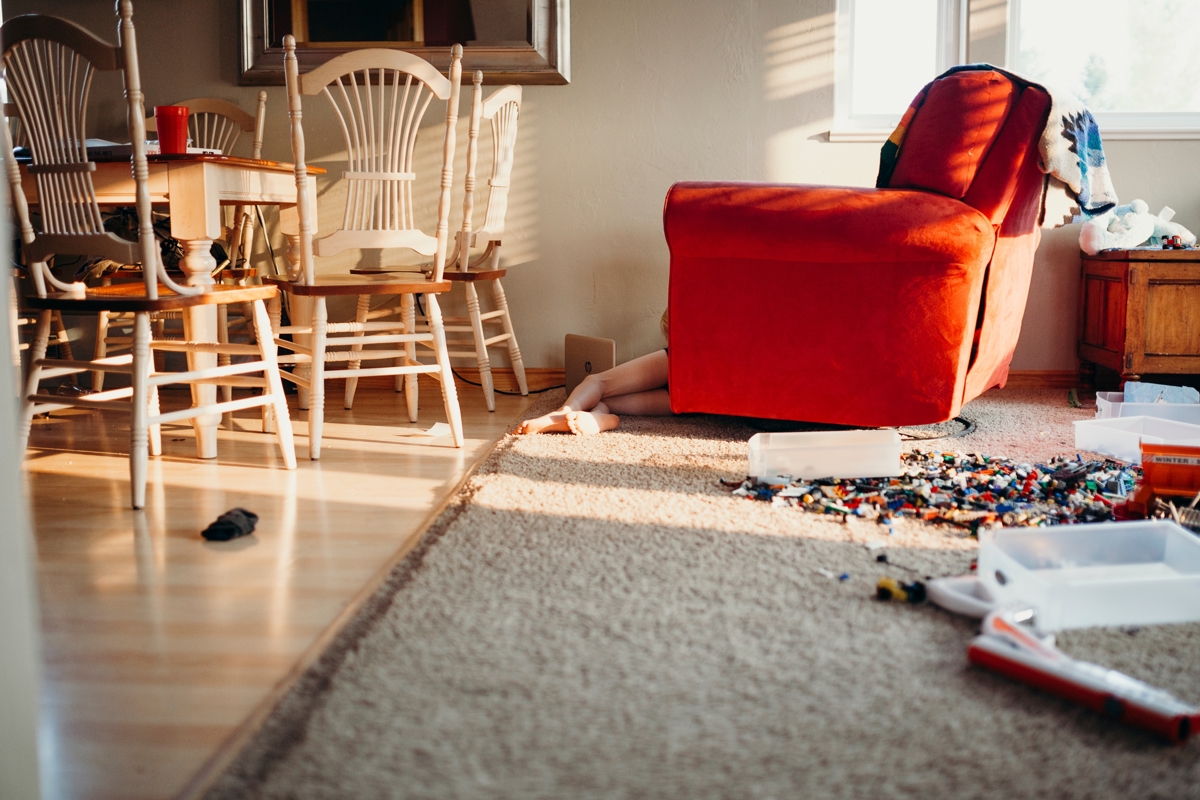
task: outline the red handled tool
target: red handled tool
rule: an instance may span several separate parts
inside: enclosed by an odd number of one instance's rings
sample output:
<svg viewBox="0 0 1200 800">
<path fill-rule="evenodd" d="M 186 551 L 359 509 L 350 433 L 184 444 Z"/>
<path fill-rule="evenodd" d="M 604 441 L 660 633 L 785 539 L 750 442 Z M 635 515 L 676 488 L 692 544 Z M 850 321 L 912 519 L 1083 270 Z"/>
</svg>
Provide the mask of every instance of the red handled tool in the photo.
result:
<svg viewBox="0 0 1200 800">
<path fill-rule="evenodd" d="M 1091 663 L 1074 660 L 1055 646 L 1053 636 L 1040 637 L 1031 627 L 1020 623 L 1032 618 L 1032 611 L 1017 605 L 994 610 L 985 617 L 981 635 L 975 638 L 968 649 L 968 661 L 1090 708 L 1109 717 L 1149 730 L 1172 742 L 1184 742 L 1200 723 L 1200 708 L 1184 703 L 1167 692 L 1119 672 Z"/>
</svg>

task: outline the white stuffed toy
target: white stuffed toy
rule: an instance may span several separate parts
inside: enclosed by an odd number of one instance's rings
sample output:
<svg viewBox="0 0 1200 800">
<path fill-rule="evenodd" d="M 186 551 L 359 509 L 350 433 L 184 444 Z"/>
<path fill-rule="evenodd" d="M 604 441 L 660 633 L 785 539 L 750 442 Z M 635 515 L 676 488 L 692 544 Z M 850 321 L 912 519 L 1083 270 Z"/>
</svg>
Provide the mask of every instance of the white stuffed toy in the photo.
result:
<svg viewBox="0 0 1200 800">
<path fill-rule="evenodd" d="M 1164 207 L 1159 213 L 1150 244 L 1160 244 L 1165 240 L 1178 235 L 1182 245 L 1190 247 L 1196 244 L 1197 237 L 1181 225 L 1171 221 L 1175 213 L 1170 207 Z"/>
<path fill-rule="evenodd" d="M 1177 223 L 1171 222 L 1175 211 L 1165 206 L 1158 216 L 1151 215 L 1145 202 L 1139 199 L 1127 205 L 1118 206 L 1105 213 L 1086 220 L 1080 229 L 1080 248 L 1085 254 L 1094 255 L 1102 250 L 1134 248 L 1153 239 L 1153 244 L 1159 244 L 1166 238 L 1178 235 L 1185 246 L 1193 246 L 1196 242 L 1196 236 Z"/>
</svg>

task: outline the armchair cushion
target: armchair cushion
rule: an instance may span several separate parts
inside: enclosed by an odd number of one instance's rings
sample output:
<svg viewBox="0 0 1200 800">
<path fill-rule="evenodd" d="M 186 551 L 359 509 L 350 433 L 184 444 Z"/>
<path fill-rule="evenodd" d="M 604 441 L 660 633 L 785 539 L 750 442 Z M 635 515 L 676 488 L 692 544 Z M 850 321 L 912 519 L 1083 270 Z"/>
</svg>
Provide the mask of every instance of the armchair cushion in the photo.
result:
<svg viewBox="0 0 1200 800">
<path fill-rule="evenodd" d="M 748 259 L 860 262 L 904 262 L 922 260 L 945 263 L 979 259 L 981 249 L 990 251 L 995 236 L 991 224 L 979 211 L 955 199 L 925 192 L 779 184 L 682 182 L 671 187 L 664 213 L 665 234 L 673 256 Z"/>
<path fill-rule="evenodd" d="M 696 411 L 862 425 L 891 425 L 948 418 L 958 411 L 953 399 L 962 396 L 983 280 L 996 235 L 984 215 L 957 200 L 921 192 L 867 189 L 750 184 L 679 183 L 669 192 L 665 217 L 666 237 L 671 250 L 669 382 L 674 412 Z"/>
</svg>

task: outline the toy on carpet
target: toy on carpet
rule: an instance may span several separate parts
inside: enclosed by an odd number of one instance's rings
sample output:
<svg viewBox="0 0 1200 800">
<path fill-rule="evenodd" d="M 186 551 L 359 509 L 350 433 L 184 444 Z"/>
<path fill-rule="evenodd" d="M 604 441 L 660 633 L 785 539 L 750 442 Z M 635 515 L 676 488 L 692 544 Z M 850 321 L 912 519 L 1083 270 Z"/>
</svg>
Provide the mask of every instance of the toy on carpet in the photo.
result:
<svg viewBox="0 0 1200 800">
<path fill-rule="evenodd" d="M 1123 502 L 1141 475 L 1140 469 L 1113 461 L 1085 461 L 1056 457 L 1047 464 L 1017 463 L 1008 458 L 914 450 L 901 455 L 901 475 L 893 478 L 822 479 L 781 484 L 757 483 L 749 478 L 743 481 L 721 481 L 736 496 L 770 502 L 777 507 L 794 507 L 811 513 L 840 515 L 842 522 L 852 516 L 890 527 L 895 518 L 908 517 L 935 524 L 944 523 L 967 529 L 973 536 L 980 526 L 1036 526 L 1112 520 L 1114 504 Z"/>
<path fill-rule="evenodd" d="M 1138 198 L 1129 204 L 1118 206 L 1096 216 L 1084 220 L 1080 233 L 1080 250 L 1089 255 L 1095 255 L 1103 250 L 1134 248 L 1148 243 L 1154 247 L 1169 242 L 1177 235 L 1182 246 L 1190 247 L 1196 244 L 1197 237 L 1181 225 L 1172 221 L 1175 212 L 1169 207 L 1164 207 L 1157 216 L 1150 214 L 1148 205 Z"/>
</svg>

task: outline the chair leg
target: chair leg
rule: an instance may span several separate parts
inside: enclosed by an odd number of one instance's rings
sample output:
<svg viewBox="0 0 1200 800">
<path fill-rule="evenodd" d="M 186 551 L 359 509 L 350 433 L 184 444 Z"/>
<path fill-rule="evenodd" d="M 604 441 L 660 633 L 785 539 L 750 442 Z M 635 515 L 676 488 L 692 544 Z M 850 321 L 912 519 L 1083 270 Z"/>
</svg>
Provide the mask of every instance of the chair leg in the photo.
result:
<svg viewBox="0 0 1200 800">
<path fill-rule="evenodd" d="M 42 368 L 38 362 L 45 357 L 51 326 L 51 311 L 39 311 L 34 340 L 30 348 L 29 367 L 25 383 L 25 390 L 21 398 L 21 408 L 20 427 L 18 435 L 18 452 L 24 454 L 28 444 L 34 411 L 34 403 L 30 398 L 37 393 Z"/>
<path fill-rule="evenodd" d="M 52 328 L 61 357 L 67 360 L 73 360 L 74 358 L 69 340 L 68 332 L 60 311 L 53 311 Z"/>
<path fill-rule="evenodd" d="M 315 305 L 315 299 L 304 297 L 295 297 L 290 300 L 288 309 L 289 317 L 295 325 L 297 320 L 301 320 L 301 324 L 306 324 L 311 327 L 314 323 Z M 308 410 L 310 406 L 310 390 L 297 383 L 298 408 L 302 410 Z M 299 377 L 311 380 L 312 376 L 312 365 L 301 363 L 293 367 L 295 374 Z M 297 344 L 312 347 L 312 334 L 293 334 L 293 339 Z"/>
<path fill-rule="evenodd" d="M 160 456 L 162 451 L 161 424 L 151 422 L 149 426 L 149 455 L 154 456 Z M 157 386 L 148 386 L 148 393 L 148 413 L 151 418 L 156 418 L 160 413 L 159 393 Z M 154 360 L 154 351 L 151 349 L 151 356 L 148 368 L 148 374 L 152 376 L 156 371 Z"/>
<path fill-rule="evenodd" d="M 282 298 L 278 293 L 268 301 L 267 309 L 271 332 L 273 338 L 275 332 L 279 329 L 282 317 Z M 261 406 L 263 432 L 268 434 L 276 431 L 274 420 L 274 408 L 270 405 Z M 268 342 L 273 353 L 278 353 L 278 349 L 272 337 Z M 260 348 L 264 344 L 260 334 L 259 338 Z"/>
<path fill-rule="evenodd" d="M 462 423 L 456 388 L 448 354 L 441 312 L 435 294 L 426 294 L 426 301 L 437 361 L 440 368 L 442 389 L 446 415 L 450 425 L 455 447 L 463 447 L 463 436 Z"/>
<path fill-rule="evenodd" d="M 418 418 L 418 376 L 414 374 L 404 375 L 404 388 L 407 407 L 410 422 L 416 422 Z M 404 294 L 402 298 L 402 315 L 405 331 L 409 333 L 415 333 L 415 300 L 413 294 Z M 416 365 L 418 362 L 416 358 L 416 342 L 409 341 L 404 344 L 406 365 Z"/>
<path fill-rule="evenodd" d="M 326 298 L 317 297 L 314 305 L 313 318 L 311 377 L 311 386 L 309 394 L 309 442 L 310 459 L 315 460 L 319 459 L 323 427 L 325 358 L 327 319 Z M 277 420 L 277 424 L 282 425 L 282 420 Z"/>
<path fill-rule="evenodd" d="M 276 348 L 273 338 L 273 331 L 264 304 L 260 299 L 252 303 L 252 320 L 262 359 L 265 365 L 264 372 L 273 401 L 271 406 L 276 424 L 279 445 L 286 469 L 295 469 L 297 465 L 295 454 L 293 433 L 281 378 L 279 374 Z"/>
<path fill-rule="evenodd" d="M 468 313 L 474 341 L 480 380 L 485 398 L 486 405 L 489 412 L 495 412 L 495 396 L 485 335 L 482 325 L 478 295 L 473 283 L 468 282 L 465 286 Z"/>
<path fill-rule="evenodd" d="M 356 376 L 346 377 L 345 387 L 344 408 L 348 410 L 352 409 L 358 381 Z M 365 324 L 368 316 L 370 295 L 358 295 L 355 320 L 359 324 Z M 356 370 L 361 367 L 361 360 L 349 360 L 348 369 Z M 351 352 L 361 352 L 361 345 L 352 345 Z M 364 331 L 356 332 L 356 338 L 362 338 Z"/>
<path fill-rule="evenodd" d="M 225 344 L 229 343 L 228 326 L 228 304 L 218 304 L 217 309 L 217 343 Z M 227 402 L 233 401 L 233 385 L 221 385 L 222 401 Z M 227 366 L 231 364 L 232 360 L 230 355 L 226 353 L 219 353 L 218 358 L 218 366 Z M 229 429 L 233 429 L 233 416 L 230 411 L 223 415 L 222 423 Z"/>
<path fill-rule="evenodd" d="M 148 465 L 148 416 L 150 407 L 148 379 L 152 356 L 150 350 L 150 321 L 148 312 L 135 313 L 132 348 L 133 356 L 130 462 L 130 472 L 132 503 L 133 509 L 141 509 L 145 506 L 146 485 Z"/>
<path fill-rule="evenodd" d="M 99 311 L 97 319 L 97 325 L 95 337 L 94 358 L 98 360 L 107 357 L 107 342 L 110 320 L 108 311 Z M 91 374 L 91 388 L 98 393 L 103 390 L 105 374 L 103 370 L 93 370 Z"/>
<path fill-rule="evenodd" d="M 504 291 L 498 279 L 493 281 L 493 295 L 496 308 L 502 312 L 501 319 L 504 331 L 509 335 L 507 342 L 510 360 L 522 396 L 528 395 L 528 387 L 522 359 L 519 349 Z"/>
</svg>

